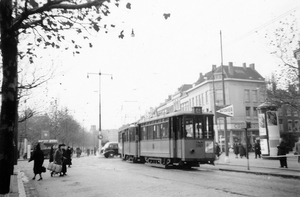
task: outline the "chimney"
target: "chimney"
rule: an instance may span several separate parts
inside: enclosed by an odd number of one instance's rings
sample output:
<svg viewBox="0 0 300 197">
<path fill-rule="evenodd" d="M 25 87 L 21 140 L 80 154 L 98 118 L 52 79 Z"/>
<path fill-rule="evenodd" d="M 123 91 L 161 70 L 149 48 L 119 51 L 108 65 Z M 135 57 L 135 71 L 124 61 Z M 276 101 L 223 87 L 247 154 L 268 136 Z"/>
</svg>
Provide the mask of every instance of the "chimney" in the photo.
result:
<svg viewBox="0 0 300 197">
<path fill-rule="evenodd" d="M 234 74 L 233 63 L 231 62 L 229 62 L 229 74 L 232 75 Z"/>
<path fill-rule="evenodd" d="M 243 63 L 243 68 L 246 69 L 246 63 Z"/>
<path fill-rule="evenodd" d="M 200 79 L 204 78 L 203 77 L 203 74 L 201 72 L 200 74 Z"/>
<path fill-rule="evenodd" d="M 250 68 L 254 70 L 255 70 L 255 64 L 253 63 L 249 65 Z"/>
<path fill-rule="evenodd" d="M 216 70 L 216 65 L 212 65 L 212 70 L 214 73 L 215 68 Z"/>
</svg>

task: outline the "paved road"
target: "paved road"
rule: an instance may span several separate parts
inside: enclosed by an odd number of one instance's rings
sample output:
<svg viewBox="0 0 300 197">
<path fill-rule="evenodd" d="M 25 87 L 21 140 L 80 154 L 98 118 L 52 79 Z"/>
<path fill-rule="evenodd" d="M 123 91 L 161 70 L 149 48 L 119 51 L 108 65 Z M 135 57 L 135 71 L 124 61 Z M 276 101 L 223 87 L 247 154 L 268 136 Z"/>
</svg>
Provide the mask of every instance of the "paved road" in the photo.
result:
<svg viewBox="0 0 300 197">
<path fill-rule="evenodd" d="M 19 167 L 21 172 L 25 172 L 24 180 L 27 194 L 28 197 L 37 196 L 42 197 L 63 196 L 63 197 L 92 196 L 116 197 L 123 196 L 144 196 L 148 197 L 157 196 L 251 196 L 297 196 L 300 192 L 299 186 L 300 184 L 300 179 L 289 179 L 280 177 L 221 171 L 217 169 L 218 167 L 204 165 L 197 169 L 191 170 L 175 170 L 177 169 L 166 170 L 162 168 L 152 167 L 147 165 L 137 164 L 122 161 L 118 158 L 108 159 L 91 156 L 90 157 L 74 158 L 72 168 L 68 169 L 68 176 L 64 177 L 50 177 L 49 172 L 43 174 L 44 180 L 39 182 L 30 180 L 26 181 L 26 177 L 32 177 L 32 164 L 25 161 L 19 161 Z"/>
</svg>

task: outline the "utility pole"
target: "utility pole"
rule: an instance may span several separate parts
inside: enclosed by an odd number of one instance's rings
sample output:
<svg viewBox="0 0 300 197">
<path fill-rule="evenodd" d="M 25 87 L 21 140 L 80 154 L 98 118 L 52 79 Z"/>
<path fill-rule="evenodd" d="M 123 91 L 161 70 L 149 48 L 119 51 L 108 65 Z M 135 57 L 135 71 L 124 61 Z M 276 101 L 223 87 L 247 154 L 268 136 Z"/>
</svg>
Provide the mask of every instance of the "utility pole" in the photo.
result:
<svg viewBox="0 0 300 197">
<path fill-rule="evenodd" d="M 223 58 L 222 41 L 222 33 L 220 30 L 220 38 L 221 54 L 221 61 L 222 77 L 222 81 L 223 97 L 223 103 L 224 107 L 226 105 L 225 94 L 225 90 L 224 75 L 223 62 Z M 228 137 L 227 130 L 227 118 L 228 117 L 224 116 L 224 134 L 225 142 L 224 140 L 225 144 L 225 163 L 229 163 L 229 157 L 228 146 L 228 142 L 227 135 Z"/>
<path fill-rule="evenodd" d="M 100 152 L 102 147 L 102 136 L 101 121 L 101 75 L 106 75 L 111 76 L 111 79 L 113 79 L 113 75 L 111 74 L 107 74 L 99 72 L 100 73 L 87 73 L 87 78 L 89 78 L 89 75 L 98 75 L 99 77 L 99 132 L 98 136 L 99 142 L 99 154 L 100 156 Z"/>
</svg>

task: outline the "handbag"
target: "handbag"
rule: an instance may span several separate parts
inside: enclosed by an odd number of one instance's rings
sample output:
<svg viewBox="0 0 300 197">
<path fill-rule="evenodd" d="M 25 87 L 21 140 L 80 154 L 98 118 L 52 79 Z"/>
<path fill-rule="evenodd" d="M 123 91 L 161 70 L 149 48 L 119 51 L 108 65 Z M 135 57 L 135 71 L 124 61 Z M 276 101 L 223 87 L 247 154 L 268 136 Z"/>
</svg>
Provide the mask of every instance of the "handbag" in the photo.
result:
<svg viewBox="0 0 300 197">
<path fill-rule="evenodd" d="M 48 170 L 53 171 L 55 170 L 55 166 L 53 165 L 54 163 L 53 162 L 49 162 L 48 166 L 47 167 Z"/>
<path fill-rule="evenodd" d="M 43 165 L 41 168 L 41 171 L 45 173 L 46 171 L 46 169 Z"/>
<path fill-rule="evenodd" d="M 62 169 L 62 165 L 54 164 L 54 168 L 55 167 L 53 171 L 57 172 L 55 173 L 60 173 Z"/>
</svg>

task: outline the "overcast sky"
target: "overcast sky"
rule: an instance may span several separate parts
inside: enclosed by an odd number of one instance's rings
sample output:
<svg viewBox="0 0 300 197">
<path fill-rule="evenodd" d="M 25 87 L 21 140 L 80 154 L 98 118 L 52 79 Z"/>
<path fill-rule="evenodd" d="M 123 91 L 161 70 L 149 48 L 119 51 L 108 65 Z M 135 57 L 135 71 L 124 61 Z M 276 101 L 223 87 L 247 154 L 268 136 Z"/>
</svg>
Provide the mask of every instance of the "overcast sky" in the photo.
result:
<svg viewBox="0 0 300 197">
<path fill-rule="evenodd" d="M 213 64 L 219 66 L 221 62 L 220 47 L 220 31 L 222 31 L 223 49 L 223 59 L 226 66 L 229 62 L 233 62 L 234 66 L 240 66 L 244 63 L 250 64 L 254 63 L 257 71 L 264 77 L 269 76 L 277 67 L 280 61 L 269 53 L 273 50 L 269 45 L 269 40 L 264 38 L 266 33 L 274 30 L 282 19 L 292 20 L 290 13 L 294 14 L 299 18 L 300 0 L 225 0 L 190 0 L 186 1 L 174 0 L 132 0 L 132 10 L 123 9 L 120 11 L 113 9 L 111 17 L 105 20 L 118 24 L 116 30 L 111 29 L 109 34 L 102 33 L 91 37 L 94 47 L 91 49 L 85 48 L 80 55 L 73 57 L 69 52 L 56 54 L 54 61 L 58 67 L 55 78 L 46 85 L 47 92 L 39 93 L 39 98 L 45 98 L 44 101 L 57 100 L 60 106 L 68 107 L 72 115 L 88 129 L 92 125 L 98 125 L 99 113 L 99 75 L 91 75 L 87 79 L 87 73 L 96 73 L 101 72 L 113 75 L 113 80 L 108 76 L 102 74 L 101 79 L 102 129 L 118 128 L 123 124 L 135 121 L 151 107 L 156 107 L 172 94 L 183 84 L 191 84 L 197 81 L 199 74 L 209 72 Z M 127 33 L 124 39 L 119 39 L 117 35 L 119 31 L 123 27 Z M 135 37 L 130 37 L 128 33 L 134 28 Z M 164 13 L 170 13 L 170 17 L 166 20 L 163 16 Z M 54 51 L 48 51 L 49 56 L 53 57 Z"/>
</svg>

